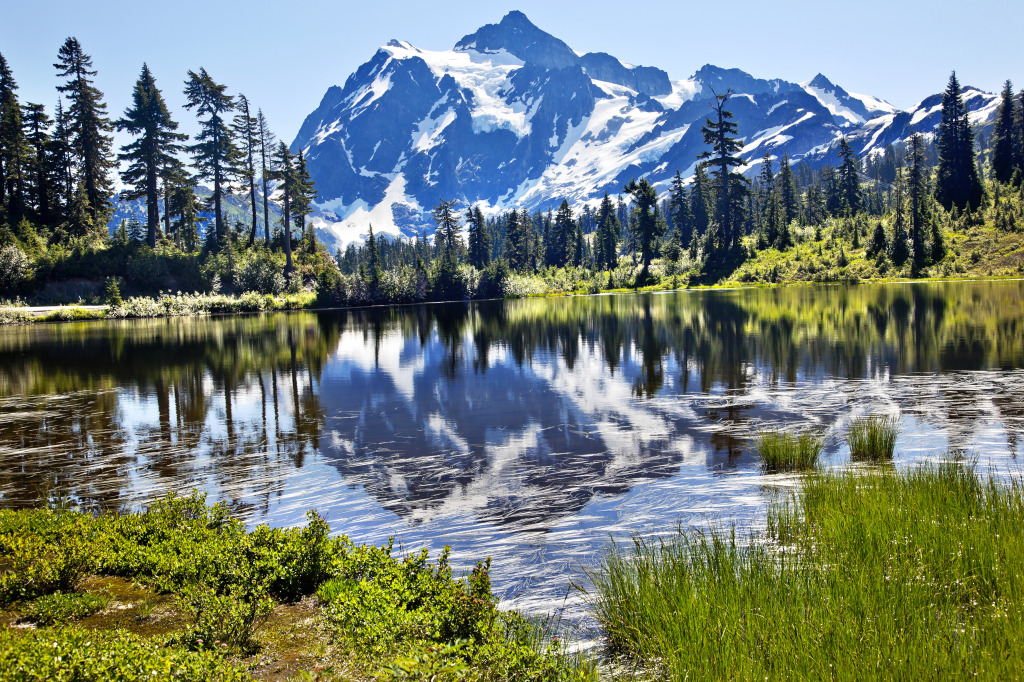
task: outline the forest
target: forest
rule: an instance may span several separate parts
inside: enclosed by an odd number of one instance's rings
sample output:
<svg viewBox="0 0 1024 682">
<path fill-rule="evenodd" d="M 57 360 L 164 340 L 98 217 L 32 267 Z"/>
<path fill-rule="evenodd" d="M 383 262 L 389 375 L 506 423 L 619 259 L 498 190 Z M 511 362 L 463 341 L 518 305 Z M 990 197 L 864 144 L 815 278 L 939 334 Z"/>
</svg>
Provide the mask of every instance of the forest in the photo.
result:
<svg viewBox="0 0 1024 682">
<path fill-rule="evenodd" d="M 895 278 L 1019 275 L 1024 267 L 1019 238 L 1024 212 L 1024 97 L 1007 80 L 994 124 L 982 131 L 972 125 L 954 72 L 942 96 L 942 120 L 932 135 L 918 135 L 860 159 L 843 137 L 830 159 L 794 163 L 769 151 L 755 163 L 742 160 L 742 136 L 729 111 L 730 92 L 717 94 L 702 128 L 705 144 L 692 179 L 677 175 L 662 196 L 643 176 L 626 182 L 617 195 L 575 208 L 566 200 L 546 211 L 512 210 L 486 215 L 480 206 L 442 199 L 433 211 L 435 233 L 404 240 L 367 233 L 365 243 L 329 253 L 308 220 L 318 196 L 304 157 L 276 139 L 262 110 L 241 94 L 232 95 L 203 68 L 188 71 L 182 90 L 200 128 L 193 140 L 179 132 L 151 70 L 143 63 L 128 109 L 112 118 L 93 80 L 97 73 L 79 41 L 71 36 L 57 53 L 58 99 L 51 117 L 43 104 L 19 102 L 17 81 L 0 54 L 0 295 L 12 303 L 137 303 L 120 310 L 125 317 L 152 313 L 154 299 L 166 310 L 212 307 L 204 296 L 220 296 L 220 307 L 249 293 L 243 308 L 335 306 L 742 283 L 843 282 Z M 145 209 L 111 223 L 116 209 L 126 201 Z M 128 132 L 132 140 L 115 151 L 112 131 Z M 193 296 L 189 305 L 165 301 L 170 291 Z"/>
</svg>

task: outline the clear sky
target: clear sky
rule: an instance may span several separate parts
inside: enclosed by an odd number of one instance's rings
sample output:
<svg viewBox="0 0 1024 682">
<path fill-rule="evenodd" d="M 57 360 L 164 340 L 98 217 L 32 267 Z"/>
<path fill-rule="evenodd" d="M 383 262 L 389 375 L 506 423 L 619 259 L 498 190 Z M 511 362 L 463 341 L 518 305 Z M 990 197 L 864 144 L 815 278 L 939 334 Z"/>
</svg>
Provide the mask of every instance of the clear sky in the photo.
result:
<svg viewBox="0 0 1024 682">
<path fill-rule="evenodd" d="M 191 114 L 183 109 L 182 89 L 187 70 L 205 67 L 216 81 L 226 84 L 230 93 L 246 93 L 253 105 L 263 109 L 277 135 L 289 142 L 330 85 L 343 85 L 347 76 L 391 38 L 406 40 L 423 49 L 447 49 L 483 24 L 497 22 L 510 9 L 522 10 L 533 22 L 580 52 L 604 51 L 626 62 L 663 67 L 672 78 L 687 78 L 705 63 L 739 68 L 759 77 L 804 81 L 820 72 L 849 91 L 876 95 L 903 109 L 944 88 L 949 72 L 955 68 L 962 83 L 997 92 L 1007 78 L 1024 87 L 1024 55 L 1016 36 L 1024 22 L 1024 3 L 1019 0 L 977 0 L 955 3 L 944 0 L 861 0 L 839 3 L 828 0 L 661 2 L 522 0 L 504 5 L 463 0 L 357 2 L 317 0 L 228 2 L 187 0 L 153 3 L 119 0 L 0 0 L 0 49 L 18 81 L 20 101 L 41 102 L 51 107 L 57 99 L 54 61 L 66 36 L 76 35 L 98 70 L 96 85 L 104 92 L 111 116 L 122 114 L 143 61 L 148 63 L 185 133 L 195 129 Z"/>
</svg>

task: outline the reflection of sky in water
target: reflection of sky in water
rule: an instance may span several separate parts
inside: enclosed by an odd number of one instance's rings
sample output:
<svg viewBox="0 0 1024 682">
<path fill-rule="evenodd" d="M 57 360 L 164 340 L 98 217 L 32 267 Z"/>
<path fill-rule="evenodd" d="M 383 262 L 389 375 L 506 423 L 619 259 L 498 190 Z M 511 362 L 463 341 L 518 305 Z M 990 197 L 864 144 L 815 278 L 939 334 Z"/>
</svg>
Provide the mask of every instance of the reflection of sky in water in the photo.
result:
<svg viewBox="0 0 1024 682">
<path fill-rule="evenodd" d="M 88 503 L 132 507 L 167 491 L 205 490 L 211 500 L 227 500 L 248 522 L 299 526 L 313 506 L 355 541 L 380 544 L 392 535 L 405 549 L 453 547 L 453 563 L 467 569 L 476 559 L 492 556 L 494 589 L 510 603 L 539 612 L 558 609 L 568 597 L 568 614 L 581 614 L 580 596 L 570 589 L 608 544 L 638 533 L 670 532 L 676 524 L 760 526 L 768 497 L 793 486 L 791 477 L 761 477 L 748 448 L 749 436 L 762 424 L 821 428 L 829 435 L 826 463 L 845 466 L 849 458 L 841 437 L 852 418 L 877 412 L 902 415 L 899 466 L 939 457 L 952 448 L 978 457 L 981 471 L 1016 472 L 1017 441 L 1024 428 L 1024 374 L 1019 334 L 999 330 L 1020 317 L 1020 283 L 941 289 L 943 296 L 903 296 L 907 289 L 859 287 L 854 301 L 834 300 L 841 290 L 727 292 L 717 298 L 690 294 L 420 307 L 328 317 L 307 315 L 82 327 L 90 341 L 36 331 L 0 340 L 0 491 L 6 504 L 26 504 L 50 487 Z M 121 330 L 139 367 L 128 368 L 101 330 Z M 992 315 L 988 307 L 995 286 L 996 298 L 1010 298 L 1010 313 Z M 68 353 L 81 353 L 81 365 L 60 363 Z"/>
</svg>

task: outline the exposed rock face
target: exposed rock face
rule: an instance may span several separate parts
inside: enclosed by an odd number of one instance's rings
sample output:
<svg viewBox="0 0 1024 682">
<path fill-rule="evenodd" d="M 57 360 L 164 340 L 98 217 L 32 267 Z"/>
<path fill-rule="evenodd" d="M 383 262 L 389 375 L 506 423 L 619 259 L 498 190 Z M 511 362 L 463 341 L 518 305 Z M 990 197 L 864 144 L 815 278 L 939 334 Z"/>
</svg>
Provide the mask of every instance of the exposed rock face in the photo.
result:
<svg viewBox="0 0 1024 682">
<path fill-rule="evenodd" d="M 442 198 L 483 205 L 485 211 L 511 208 L 546 209 L 566 199 L 575 205 L 598 200 L 607 192 L 616 196 L 632 177 L 646 176 L 663 192 L 678 168 L 684 177 L 692 175 L 698 154 L 706 149 L 700 130 L 715 94 L 731 93 L 728 105 L 745 143 L 743 154 L 752 173 L 767 150 L 775 158 L 787 153 L 791 160 L 832 158 L 839 137 L 846 137 L 859 154 L 872 153 L 915 132 L 929 133 L 938 121 L 940 96 L 931 97 L 907 113 L 873 97 L 849 93 L 820 74 L 805 83 L 756 78 L 740 70 L 705 65 L 687 80 L 670 80 L 667 73 L 654 67 L 627 65 L 605 52 L 579 56 L 562 41 L 534 26 L 521 12 L 511 12 L 496 24 L 490 24 L 461 39 L 451 51 L 426 51 L 396 40 L 381 48 L 340 86 L 332 86 L 304 123 L 291 147 L 304 150 L 319 192 L 315 224 L 343 243 L 364 238 L 371 223 L 378 232 L 409 236 L 433 227 L 428 212 Z M 976 124 L 992 120 L 999 97 L 965 87 L 965 101 Z"/>
</svg>

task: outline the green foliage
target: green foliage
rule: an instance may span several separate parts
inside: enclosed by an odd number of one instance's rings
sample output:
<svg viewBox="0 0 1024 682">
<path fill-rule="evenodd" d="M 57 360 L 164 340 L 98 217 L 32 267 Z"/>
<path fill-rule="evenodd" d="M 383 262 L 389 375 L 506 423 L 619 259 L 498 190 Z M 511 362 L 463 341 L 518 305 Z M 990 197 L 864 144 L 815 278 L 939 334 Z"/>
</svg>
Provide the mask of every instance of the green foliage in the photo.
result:
<svg viewBox="0 0 1024 682">
<path fill-rule="evenodd" d="M 202 585 L 185 585 L 178 597 L 178 604 L 182 611 L 191 616 L 192 622 L 188 629 L 177 638 L 182 643 L 195 648 L 223 648 L 249 653 L 258 650 L 259 646 L 255 639 L 256 632 L 263 626 L 273 609 L 274 603 L 262 585 L 236 584 L 228 587 L 224 594 Z"/>
<path fill-rule="evenodd" d="M 0 669 L 5 680 L 16 682 L 133 682 L 140 680 L 187 682 L 239 682 L 251 679 L 249 675 L 212 652 L 195 652 L 162 646 L 159 642 L 145 640 L 122 631 L 102 632 L 72 628 L 67 629 L 20 632 L 4 628 L 0 630 Z"/>
<path fill-rule="evenodd" d="M 824 436 L 817 432 L 807 431 L 799 433 L 792 433 L 773 428 L 760 431 L 754 439 L 757 457 L 765 471 L 774 472 L 812 469 L 817 466 L 818 460 L 824 447 Z"/>
<path fill-rule="evenodd" d="M 41 626 L 49 626 L 83 618 L 105 608 L 109 601 L 104 595 L 87 593 L 70 593 L 57 592 L 41 596 L 26 604 L 23 610 L 25 620 Z"/>
<path fill-rule="evenodd" d="M 1003 679 L 1016 677 L 1024 662 L 1024 618 L 1024 490 L 1018 480 L 1009 484 L 979 478 L 973 467 L 953 463 L 901 472 L 889 470 L 811 474 L 799 492 L 770 506 L 768 537 L 736 538 L 735 533 L 684 531 L 665 541 L 635 539 L 631 550 L 612 548 L 595 577 L 594 609 L 613 651 L 625 653 L 664 679 L 825 679 L 861 677 L 871 679 Z"/>
<path fill-rule="evenodd" d="M 850 449 L 851 458 L 855 460 L 864 460 L 876 462 L 883 461 L 892 461 L 896 440 L 900 431 L 899 418 L 891 416 L 871 416 L 862 418 L 855 421 L 850 425 L 847 436 Z"/>
</svg>

